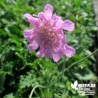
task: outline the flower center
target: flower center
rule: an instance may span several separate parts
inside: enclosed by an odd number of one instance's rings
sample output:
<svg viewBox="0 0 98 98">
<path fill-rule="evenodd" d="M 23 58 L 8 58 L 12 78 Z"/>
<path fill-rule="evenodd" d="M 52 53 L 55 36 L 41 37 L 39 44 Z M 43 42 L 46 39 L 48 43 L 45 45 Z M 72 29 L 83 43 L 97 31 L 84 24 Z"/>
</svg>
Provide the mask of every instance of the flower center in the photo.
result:
<svg viewBox="0 0 98 98">
<path fill-rule="evenodd" d="M 38 31 L 37 33 L 38 35 L 36 36 L 39 36 L 39 40 L 40 39 L 38 43 L 43 47 L 46 49 L 53 49 L 59 46 L 59 45 L 58 41 L 59 43 L 58 35 L 53 29 L 51 26 L 46 26 L 48 25 L 44 26 L 46 25 L 42 26 L 41 26 Z"/>
</svg>

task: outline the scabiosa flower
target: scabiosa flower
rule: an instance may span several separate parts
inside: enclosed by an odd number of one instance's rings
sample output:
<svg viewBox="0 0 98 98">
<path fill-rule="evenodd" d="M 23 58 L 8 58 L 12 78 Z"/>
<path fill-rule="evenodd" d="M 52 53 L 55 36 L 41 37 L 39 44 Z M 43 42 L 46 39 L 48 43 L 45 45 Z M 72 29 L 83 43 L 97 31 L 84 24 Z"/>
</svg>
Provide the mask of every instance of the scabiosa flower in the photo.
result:
<svg viewBox="0 0 98 98">
<path fill-rule="evenodd" d="M 39 57 L 44 57 L 44 56 L 48 58 L 53 58 L 54 61 L 57 62 L 59 61 L 61 56 L 65 55 L 70 58 L 71 57 L 75 54 L 75 49 L 68 45 L 67 46 L 66 39 L 66 38 L 63 32 L 63 30 L 72 31 L 73 31 L 75 26 L 74 23 L 69 20 L 67 20 L 63 21 L 61 17 L 56 15 L 57 14 L 53 14 L 53 8 L 50 4 L 46 4 L 45 9 L 44 7 L 44 12 L 37 13 L 39 14 L 35 17 L 27 13 L 23 16 L 27 18 L 29 23 L 33 25 L 29 30 L 24 30 L 24 37 L 28 40 L 29 44 L 28 46 L 28 50 L 31 52 L 35 50 L 39 47 L 39 50 L 36 55 Z"/>
</svg>

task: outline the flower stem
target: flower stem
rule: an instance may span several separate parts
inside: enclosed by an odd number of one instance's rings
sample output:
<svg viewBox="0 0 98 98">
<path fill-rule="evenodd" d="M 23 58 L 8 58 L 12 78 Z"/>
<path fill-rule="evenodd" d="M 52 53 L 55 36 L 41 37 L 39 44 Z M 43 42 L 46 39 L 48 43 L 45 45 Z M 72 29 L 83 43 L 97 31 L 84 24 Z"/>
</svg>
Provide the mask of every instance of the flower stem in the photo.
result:
<svg viewBox="0 0 98 98">
<path fill-rule="evenodd" d="M 91 56 L 98 51 L 98 49 L 97 49 L 93 52 L 91 52 L 93 53 L 85 57 L 84 58 L 77 61 L 73 63 L 67 68 L 63 71 L 65 72 L 75 65 L 76 64 L 87 59 Z"/>
<path fill-rule="evenodd" d="M 66 59 L 65 57 L 63 63 L 62 68 L 63 74 L 64 76 L 64 71 L 66 63 Z"/>
<path fill-rule="evenodd" d="M 32 90 L 29 96 L 29 98 L 32 98 L 32 96 L 34 92 L 37 87 L 44 88 L 44 86 L 40 85 L 36 85 Z"/>
</svg>

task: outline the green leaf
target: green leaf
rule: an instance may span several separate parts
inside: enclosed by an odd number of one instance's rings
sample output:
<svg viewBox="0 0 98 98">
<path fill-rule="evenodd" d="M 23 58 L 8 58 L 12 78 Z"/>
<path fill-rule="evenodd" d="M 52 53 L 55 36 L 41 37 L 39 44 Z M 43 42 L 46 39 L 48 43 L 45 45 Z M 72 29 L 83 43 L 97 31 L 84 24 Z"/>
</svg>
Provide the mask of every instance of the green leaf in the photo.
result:
<svg viewBox="0 0 98 98">
<path fill-rule="evenodd" d="M 6 74 L 5 72 L 1 71 L 0 72 L 0 92 L 1 94 L 4 89 L 4 87 L 3 87 L 5 82 Z"/>
<path fill-rule="evenodd" d="M 5 95 L 4 98 L 15 98 L 13 94 L 14 93 L 12 93 Z"/>
<path fill-rule="evenodd" d="M 78 73 L 75 73 L 75 76 L 80 80 L 97 80 L 97 78 L 93 72 L 91 70 L 87 69 L 82 69 L 81 71 L 80 69 Z"/>
</svg>

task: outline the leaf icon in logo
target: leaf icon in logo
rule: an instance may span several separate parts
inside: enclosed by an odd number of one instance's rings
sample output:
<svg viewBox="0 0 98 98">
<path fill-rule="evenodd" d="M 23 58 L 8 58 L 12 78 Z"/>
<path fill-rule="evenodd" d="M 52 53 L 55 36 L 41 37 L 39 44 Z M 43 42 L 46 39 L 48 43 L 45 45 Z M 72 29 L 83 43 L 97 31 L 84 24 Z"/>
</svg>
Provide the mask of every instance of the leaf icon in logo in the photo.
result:
<svg viewBox="0 0 98 98">
<path fill-rule="evenodd" d="M 75 84 L 71 84 L 71 87 L 76 90 L 78 89 L 77 85 L 78 87 L 78 84 L 77 80 L 73 83 Z"/>
</svg>

